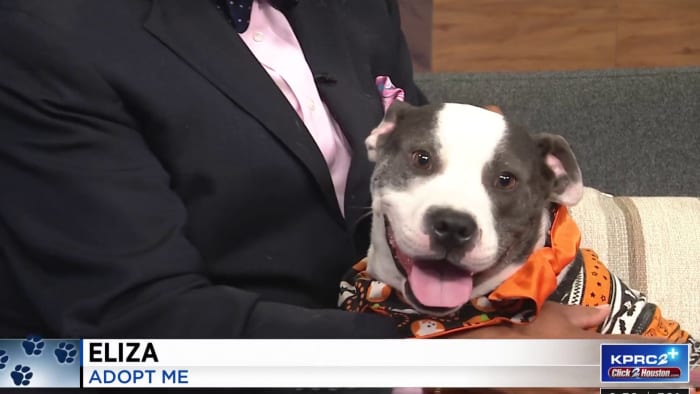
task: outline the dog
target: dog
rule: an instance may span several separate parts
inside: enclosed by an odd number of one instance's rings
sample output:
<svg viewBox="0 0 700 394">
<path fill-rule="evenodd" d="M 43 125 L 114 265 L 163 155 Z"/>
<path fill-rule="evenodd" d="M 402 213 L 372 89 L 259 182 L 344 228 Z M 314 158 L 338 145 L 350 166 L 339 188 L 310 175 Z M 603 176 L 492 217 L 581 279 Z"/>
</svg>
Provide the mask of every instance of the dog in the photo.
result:
<svg viewBox="0 0 700 394">
<path fill-rule="evenodd" d="M 613 312 L 598 330 L 604 333 L 636 334 L 665 336 L 673 341 L 692 343 L 691 361 L 698 363 L 700 345 L 673 321 L 661 318 L 658 308 L 641 293 L 630 288 L 608 271 L 592 251 L 579 249 L 580 235 L 566 208 L 579 202 L 583 195 L 582 173 L 569 143 L 562 136 L 545 133 L 532 134 L 507 120 L 500 110 L 455 103 L 433 104 L 417 107 L 396 100 L 387 110 L 384 118 L 366 140 L 368 158 L 376 164 L 371 179 L 372 210 L 371 241 L 366 260 L 357 265 L 341 284 L 339 305 L 349 310 L 362 311 L 371 310 L 396 317 L 399 325 L 416 337 L 440 336 L 453 331 L 508 321 L 525 323 L 533 319 L 542 303 L 548 300 L 571 304 L 597 305 L 610 304 Z M 372 291 L 379 282 L 393 291 Z"/>
</svg>

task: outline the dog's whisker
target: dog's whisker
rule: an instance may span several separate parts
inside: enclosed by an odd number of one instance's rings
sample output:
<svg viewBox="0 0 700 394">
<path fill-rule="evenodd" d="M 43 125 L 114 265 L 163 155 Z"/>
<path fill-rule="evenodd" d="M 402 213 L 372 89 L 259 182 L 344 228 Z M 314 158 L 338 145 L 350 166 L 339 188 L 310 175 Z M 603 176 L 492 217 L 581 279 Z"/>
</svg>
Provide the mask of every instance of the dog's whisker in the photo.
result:
<svg viewBox="0 0 700 394">
<path fill-rule="evenodd" d="M 361 210 L 366 210 L 366 212 L 362 214 L 358 217 L 354 223 L 354 225 L 356 225 L 361 221 L 372 215 L 373 211 L 371 206 L 354 206 L 353 208 Z"/>
<path fill-rule="evenodd" d="M 358 217 L 354 224 L 356 225 L 363 220 L 367 218 L 372 216 L 373 212 L 371 210 L 363 214 Z"/>
</svg>

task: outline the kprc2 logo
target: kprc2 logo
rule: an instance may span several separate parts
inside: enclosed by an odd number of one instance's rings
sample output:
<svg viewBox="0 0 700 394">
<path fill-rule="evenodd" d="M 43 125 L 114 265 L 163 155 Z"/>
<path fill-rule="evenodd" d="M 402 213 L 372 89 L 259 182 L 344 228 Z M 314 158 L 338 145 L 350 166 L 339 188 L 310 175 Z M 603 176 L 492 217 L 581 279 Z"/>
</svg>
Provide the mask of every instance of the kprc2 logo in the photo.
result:
<svg viewBox="0 0 700 394">
<path fill-rule="evenodd" d="M 689 379 L 689 349 L 687 344 L 602 344 L 601 349 L 601 382 L 650 382 L 687 383 Z"/>
</svg>

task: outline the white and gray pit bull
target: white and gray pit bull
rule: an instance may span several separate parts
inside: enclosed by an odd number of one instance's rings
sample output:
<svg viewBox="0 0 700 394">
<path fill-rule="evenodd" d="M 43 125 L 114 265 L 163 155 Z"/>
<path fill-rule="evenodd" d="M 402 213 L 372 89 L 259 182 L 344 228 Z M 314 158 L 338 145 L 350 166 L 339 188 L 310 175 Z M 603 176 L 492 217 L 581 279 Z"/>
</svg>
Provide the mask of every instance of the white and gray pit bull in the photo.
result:
<svg viewBox="0 0 700 394">
<path fill-rule="evenodd" d="M 598 331 L 610 333 L 664 336 L 675 342 L 689 342 L 692 346 L 691 360 L 696 364 L 700 355 L 700 346 L 674 321 L 663 319 L 658 308 L 639 292 L 631 289 L 606 269 L 593 252 L 578 250 L 579 231 L 565 209 L 582 199 L 583 186 L 580 168 L 570 146 L 563 137 L 545 133 L 531 134 L 507 121 L 500 111 L 462 104 L 433 104 L 418 108 L 396 100 L 388 109 L 383 120 L 366 140 L 369 159 L 376 164 L 371 181 L 372 205 L 371 245 L 366 260 L 354 268 L 353 275 L 341 283 L 339 306 L 352 311 L 372 311 L 396 317 L 399 328 L 406 327 L 409 336 L 428 337 L 449 331 L 447 326 L 455 322 L 458 329 L 481 324 L 491 319 L 526 322 L 535 317 L 537 307 L 526 303 L 493 303 L 496 298 L 509 295 L 499 289 L 516 274 L 520 276 L 517 286 L 537 290 L 543 286 L 544 273 L 537 278 L 521 275 L 539 272 L 531 259 L 542 251 L 553 250 L 548 256 L 566 255 L 567 259 L 549 276 L 551 292 L 543 297 L 563 303 L 591 305 L 610 304 L 612 313 Z M 511 309 L 506 315 L 497 311 L 501 306 Z M 512 309 L 520 307 L 532 309 L 527 313 Z"/>
<path fill-rule="evenodd" d="M 569 145 L 562 137 L 549 134 L 531 135 L 518 127 L 510 127 L 502 115 L 494 111 L 468 105 L 450 104 L 415 107 L 396 101 L 388 110 L 385 118 L 366 141 L 370 159 L 377 164 L 371 181 L 373 220 L 367 270 L 370 275 L 403 293 L 404 298 L 415 310 L 430 314 L 444 315 L 455 311 L 471 299 L 488 293 L 516 271 L 533 251 L 545 245 L 545 234 L 550 224 L 550 203 L 573 205 L 582 198 L 583 188 L 579 167 Z"/>
</svg>

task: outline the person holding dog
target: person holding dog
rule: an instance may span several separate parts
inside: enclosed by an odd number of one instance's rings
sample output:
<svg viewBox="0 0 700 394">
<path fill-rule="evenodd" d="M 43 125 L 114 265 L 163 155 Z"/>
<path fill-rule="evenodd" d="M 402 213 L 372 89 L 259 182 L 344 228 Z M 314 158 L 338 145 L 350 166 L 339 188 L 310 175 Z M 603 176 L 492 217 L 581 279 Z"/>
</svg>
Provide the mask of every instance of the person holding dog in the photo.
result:
<svg viewBox="0 0 700 394">
<path fill-rule="evenodd" d="M 370 165 L 362 144 L 369 131 L 383 118 L 383 105 L 376 78 L 385 77 L 405 91 L 405 100 L 419 106 L 427 101 L 413 81 L 409 54 L 401 31 L 396 1 L 220 1 L 129 0 L 86 2 L 78 0 L 3 0 L 0 9 L 0 212 L 0 298 L 7 300 L 0 310 L 0 337 L 22 337 L 32 333 L 48 337 L 189 338 L 388 338 L 398 336 L 391 319 L 336 309 L 337 285 L 344 272 L 367 252 Z M 488 328 L 464 335 L 510 337 L 592 336 L 585 328 L 601 323 L 606 311 L 550 305 L 532 326 Z"/>
</svg>

